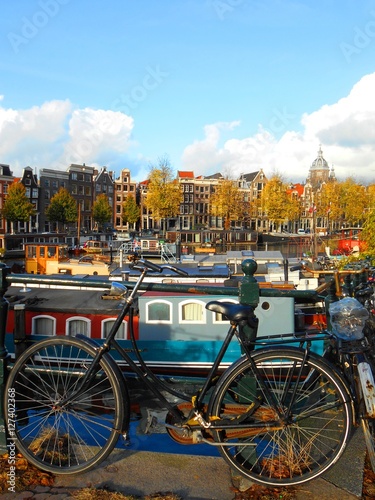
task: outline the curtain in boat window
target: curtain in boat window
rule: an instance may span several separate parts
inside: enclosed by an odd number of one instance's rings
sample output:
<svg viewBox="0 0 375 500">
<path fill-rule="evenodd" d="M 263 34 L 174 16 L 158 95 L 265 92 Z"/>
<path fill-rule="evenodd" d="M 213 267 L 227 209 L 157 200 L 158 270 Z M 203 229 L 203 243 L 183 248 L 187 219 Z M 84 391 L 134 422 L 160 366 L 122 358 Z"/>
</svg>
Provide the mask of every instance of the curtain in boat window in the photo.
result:
<svg viewBox="0 0 375 500">
<path fill-rule="evenodd" d="M 51 336 L 55 335 L 55 322 L 53 318 L 47 317 L 40 317 L 36 318 L 33 318 L 32 334 L 37 335 L 42 335 Z"/>
<path fill-rule="evenodd" d="M 89 322 L 83 320 L 77 319 L 72 319 L 74 320 L 69 320 L 67 325 L 68 331 L 68 335 L 72 336 L 76 336 L 78 334 L 84 335 L 88 337 L 89 337 Z"/>
<path fill-rule="evenodd" d="M 182 305 L 181 312 L 181 316 L 182 321 L 194 321 L 201 322 L 203 318 L 203 307 L 201 303 L 194 302 L 190 302 Z"/>
<path fill-rule="evenodd" d="M 102 322 L 102 337 L 106 339 L 108 335 L 115 321 L 116 320 L 107 320 Z M 126 323 L 123 322 L 120 327 L 116 334 L 116 339 L 126 339 Z"/>
</svg>

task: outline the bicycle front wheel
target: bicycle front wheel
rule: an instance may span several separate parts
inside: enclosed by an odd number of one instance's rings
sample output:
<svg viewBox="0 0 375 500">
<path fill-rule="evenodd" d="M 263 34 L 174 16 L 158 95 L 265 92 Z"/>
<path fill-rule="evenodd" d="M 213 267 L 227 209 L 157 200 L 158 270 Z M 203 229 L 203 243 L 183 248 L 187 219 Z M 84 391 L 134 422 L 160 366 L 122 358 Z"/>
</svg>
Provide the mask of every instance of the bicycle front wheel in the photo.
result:
<svg viewBox="0 0 375 500">
<path fill-rule="evenodd" d="M 94 348 L 79 339 L 63 337 L 57 337 L 38 342 L 26 350 L 17 361 L 9 374 L 6 390 L 6 394 L 16 413 L 7 412 L 7 423 L 9 434 L 15 441 L 19 451 L 29 462 L 43 470 L 57 474 L 70 474 L 86 471 L 94 467 L 107 457 L 114 447 L 127 418 L 128 411 L 124 419 L 124 408 L 129 408 L 129 399 L 123 386 L 118 382 L 111 358 L 102 358 L 93 376 L 87 385 L 79 393 L 80 382 L 91 365 L 96 352 Z"/>
<path fill-rule="evenodd" d="M 339 378 L 328 364 L 313 354 L 305 361 L 303 353 L 297 348 L 255 350 L 252 355 L 254 366 L 246 358 L 240 361 L 224 375 L 214 394 L 210 412 L 214 440 L 221 444 L 220 451 L 225 460 L 240 474 L 256 482 L 272 486 L 299 484 L 319 476 L 338 460 L 345 448 L 352 425 L 352 416 L 349 394 Z"/>
</svg>

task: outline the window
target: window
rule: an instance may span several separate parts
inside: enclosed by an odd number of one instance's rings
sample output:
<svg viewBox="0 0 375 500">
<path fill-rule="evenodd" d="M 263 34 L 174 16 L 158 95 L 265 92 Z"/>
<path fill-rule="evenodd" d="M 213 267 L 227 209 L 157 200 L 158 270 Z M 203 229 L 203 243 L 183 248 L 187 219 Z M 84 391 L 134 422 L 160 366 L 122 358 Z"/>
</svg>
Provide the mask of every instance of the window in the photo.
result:
<svg viewBox="0 0 375 500">
<path fill-rule="evenodd" d="M 27 257 L 30 258 L 36 258 L 36 247 L 32 245 L 28 245 L 27 248 Z"/>
<path fill-rule="evenodd" d="M 53 180 L 52 183 L 52 187 L 54 188 L 58 188 L 58 182 L 57 180 Z"/>
<path fill-rule="evenodd" d="M 32 335 L 39 335 L 52 336 L 56 334 L 56 319 L 50 316 L 36 316 L 32 318 Z"/>
<path fill-rule="evenodd" d="M 47 179 L 44 180 L 44 185 L 46 188 L 50 187 L 50 181 Z"/>
<path fill-rule="evenodd" d="M 71 179 L 76 181 L 78 178 L 78 176 L 76 172 L 73 172 L 71 175 Z"/>
<path fill-rule="evenodd" d="M 48 255 L 48 257 L 55 257 L 57 249 L 57 247 L 55 246 L 48 246 L 48 251 L 47 249 Z"/>
<path fill-rule="evenodd" d="M 81 334 L 90 337 L 91 331 L 90 327 L 91 325 L 89 320 L 85 318 L 81 317 L 73 317 L 69 319 L 68 319 L 66 323 L 66 335 L 72 336 L 76 336 L 77 334 Z"/>
<path fill-rule="evenodd" d="M 31 184 L 31 180 L 30 178 L 26 178 L 25 181 L 24 180 L 26 186 L 30 186 Z"/>
<path fill-rule="evenodd" d="M 182 323 L 206 323 L 206 313 L 205 306 L 204 302 L 196 300 L 189 300 L 179 303 L 179 321 Z"/>
<path fill-rule="evenodd" d="M 77 186 L 76 184 L 72 184 L 71 189 L 72 194 L 76 195 L 77 193 Z"/>
<path fill-rule="evenodd" d="M 33 188 L 32 191 L 32 198 L 38 198 L 38 190 L 37 188 Z"/>
<path fill-rule="evenodd" d="M 172 323 L 172 305 L 170 302 L 163 300 L 157 300 L 149 302 L 146 306 L 146 323 Z"/>
<path fill-rule="evenodd" d="M 102 321 L 102 338 L 106 339 L 115 321 L 115 319 L 107 319 Z M 126 339 L 127 337 L 127 322 L 123 321 L 121 326 L 116 334 L 116 339 Z"/>
</svg>

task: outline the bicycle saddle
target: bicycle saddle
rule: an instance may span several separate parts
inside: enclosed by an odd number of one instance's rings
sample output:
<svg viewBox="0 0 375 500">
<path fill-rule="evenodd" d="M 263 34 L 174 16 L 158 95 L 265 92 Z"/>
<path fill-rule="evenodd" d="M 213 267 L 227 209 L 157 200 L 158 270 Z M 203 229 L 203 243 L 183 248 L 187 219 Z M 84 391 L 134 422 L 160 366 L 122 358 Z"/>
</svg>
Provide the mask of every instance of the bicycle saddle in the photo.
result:
<svg viewBox="0 0 375 500">
<path fill-rule="evenodd" d="M 229 320 L 238 323 L 243 320 L 246 320 L 254 314 L 254 309 L 252 306 L 248 305 L 237 304 L 229 302 L 211 301 L 206 304 L 206 309 L 219 313 L 225 316 Z"/>
</svg>

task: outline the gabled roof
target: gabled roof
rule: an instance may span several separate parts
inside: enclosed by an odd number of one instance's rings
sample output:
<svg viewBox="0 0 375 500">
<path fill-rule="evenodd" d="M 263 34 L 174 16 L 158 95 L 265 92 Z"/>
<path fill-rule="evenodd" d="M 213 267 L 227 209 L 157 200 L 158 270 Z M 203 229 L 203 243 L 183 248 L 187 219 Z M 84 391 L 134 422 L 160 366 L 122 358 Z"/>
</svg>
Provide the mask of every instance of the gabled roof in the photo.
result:
<svg viewBox="0 0 375 500">
<path fill-rule="evenodd" d="M 224 176 L 220 173 L 216 173 L 214 174 L 213 174 L 209 176 L 204 176 L 205 179 L 222 179 L 223 177 Z"/>
<path fill-rule="evenodd" d="M 190 179 L 194 179 L 194 172 L 192 171 L 179 171 L 177 172 L 178 178 Z"/>
<path fill-rule="evenodd" d="M 256 177 L 259 173 L 259 171 L 254 172 L 241 175 L 247 182 L 252 182 Z"/>
<path fill-rule="evenodd" d="M 287 191 L 288 194 L 290 194 L 293 192 L 297 192 L 299 197 L 301 197 L 302 196 L 304 192 L 305 186 L 299 183 L 295 183 L 297 184 L 292 184 Z"/>
</svg>

